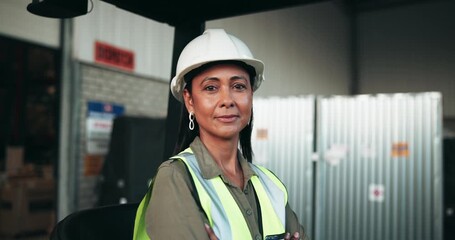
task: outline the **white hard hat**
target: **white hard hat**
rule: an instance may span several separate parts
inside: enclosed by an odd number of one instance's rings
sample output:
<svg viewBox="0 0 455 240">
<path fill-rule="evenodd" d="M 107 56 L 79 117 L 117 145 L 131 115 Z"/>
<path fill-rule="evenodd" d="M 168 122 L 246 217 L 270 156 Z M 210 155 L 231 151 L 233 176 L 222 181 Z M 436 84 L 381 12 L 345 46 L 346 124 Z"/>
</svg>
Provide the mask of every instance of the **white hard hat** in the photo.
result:
<svg viewBox="0 0 455 240">
<path fill-rule="evenodd" d="M 256 72 L 256 76 L 253 87 L 253 91 L 257 90 L 264 79 L 263 69 L 264 71 L 264 65 L 262 61 L 255 59 L 246 44 L 234 36 L 228 34 L 222 29 L 207 29 L 203 34 L 197 37 L 187 44 L 181 53 L 178 60 L 176 72 L 176 76 L 172 79 L 170 87 L 173 95 L 176 99 L 182 102 L 183 100 L 182 94 L 186 84 L 184 78 L 185 74 L 207 63 L 216 61 L 229 60 L 235 60 L 243 62 L 254 68 Z"/>
</svg>

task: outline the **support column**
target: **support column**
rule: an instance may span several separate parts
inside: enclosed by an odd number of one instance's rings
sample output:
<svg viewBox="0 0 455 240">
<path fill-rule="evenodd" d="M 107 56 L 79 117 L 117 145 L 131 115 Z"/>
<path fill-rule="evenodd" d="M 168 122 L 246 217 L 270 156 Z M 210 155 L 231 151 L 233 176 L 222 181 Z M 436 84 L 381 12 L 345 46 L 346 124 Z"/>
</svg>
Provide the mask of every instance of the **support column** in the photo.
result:
<svg viewBox="0 0 455 240">
<path fill-rule="evenodd" d="M 60 110 L 58 131 L 59 141 L 57 166 L 54 166 L 57 170 L 56 174 L 58 194 L 57 195 L 57 220 L 59 221 L 71 213 L 77 210 L 77 178 L 78 170 L 77 159 L 75 155 L 75 149 L 78 145 L 77 134 L 78 127 L 74 127 L 77 114 L 75 114 L 75 95 L 77 84 L 74 75 L 74 62 L 72 54 L 73 33 L 72 35 L 73 19 L 62 19 L 60 32 L 61 62 L 61 77 L 59 89 L 59 106 Z"/>
</svg>

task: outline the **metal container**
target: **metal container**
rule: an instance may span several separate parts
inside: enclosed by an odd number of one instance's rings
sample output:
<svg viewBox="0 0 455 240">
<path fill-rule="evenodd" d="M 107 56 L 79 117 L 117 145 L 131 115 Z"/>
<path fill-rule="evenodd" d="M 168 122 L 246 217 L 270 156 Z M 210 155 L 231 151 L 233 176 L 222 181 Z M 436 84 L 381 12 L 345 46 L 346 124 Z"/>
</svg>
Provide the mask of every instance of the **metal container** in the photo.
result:
<svg viewBox="0 0 455 240">
<path fill-rule="evenodd" d="M 314 143 L 314 137 L 315 96 L 301 96 L 299 97 L 292 97 L 280 98 L 276 97 L 266 98 L 255 98 L 253 104 L 254 120 L 252 138 L 252 145 L 254 153 L 254 162 L 270 169 L 283 181 L 287 188 L 288 192 L 288 201 L 298 217 L 300 222 L 305 228 L 308 235 L 311 235 L 313 211 L 312 203 L 313 197 L 313 165 L 312 158 Z"/>
<path fill-rule="evenodd" d="M 317 147 L 319 158 L 317 166 L 316 199 L 316 232 L 312 239 L 323 240 L 418 240 L 442 240 L 442 136 L 442 98 L 439 92 L 391 94 L 319 97 L 317 101 Z"/>
</svg>

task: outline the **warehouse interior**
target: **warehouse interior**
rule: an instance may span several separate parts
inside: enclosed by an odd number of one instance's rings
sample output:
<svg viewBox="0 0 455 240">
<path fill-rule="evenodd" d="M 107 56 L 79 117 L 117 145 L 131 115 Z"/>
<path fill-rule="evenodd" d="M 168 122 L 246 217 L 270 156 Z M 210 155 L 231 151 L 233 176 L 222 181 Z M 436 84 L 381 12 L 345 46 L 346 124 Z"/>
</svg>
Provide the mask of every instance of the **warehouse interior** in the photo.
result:
<svg viewBox="0 0 455 240">
<path fill-rule="evenodd" d="M 454 150 L 455 134 L 455 16 L 455 0 L 314 0 L 260 1 L 215 3 L 210 1 L 74 0 L 63 6 L 56 1 L 4 0 L 0 4 L 0 239 L 47 239 L 57 223 L 72 213 L 102 206 L 138 202 L 147 189 L 147 183 L 157 166 L 171 155 L 176 139 L 180 105 L 169 93 L 169 82 L 174 73 L 178 54 L 186 43 L 207 28 L 223 28 L 246 40 L 256 57 L 264 60 L 266 67 L 266 82 L 256 94 L 259 114 L 261 104 L 298 104 L 279 116 L 301 113 L 302 123 L 297 125 L 306 141 L 304 157 L 296 158 L 306 176 L 298 178 L 289 177 L 289 185 L 308 194 L 295 195 L 295 204 L 312 239 L 453 239 L 455 199 L 453 192 L 455 168 Z M 355 193 L 366 199 L 358 215 L 337 210 L 349 205 Z M 369 147 L 360 149 L 361 142 L 350 137 L 355 125 L 362 126 L 362 133 L 372 138 Z M 255 143 L 258 158 L 281 143 L 271 141 L 265 146 L 259 137 Z M 277 122 L 258 122 L 258 134 L 266 128 L 282 124 L 286 121 L 278 118 Z M 384 198 L 368 198 L 368 188 L 385 190 Z M 365 181 L 365 197 L 350 181 L 357 178 Z M 101 51 L 120 53 L 131 60 L 119 62 Z M 286 176 L 296 162 L 288 162 L 287 170 L 269 163 Z M 371 159 L 371 165 L 357 165 L 349 160 L 362 159 Z M 361 231 L 352 226 L 364 220 L 369 227 Z M 328 154 L 341 149 L 341 156 L 327 158 Z M 331 218 L 342 220 L 347 226 L 330 222 Z M 390 133 L 390 139 L 380 137 L 383 132 Z M 361 175 L 367 168 L 372 178 Z M 383 103 L 395 110 L 382 109 Z M 376 148 L 365 155 L 361 151 Z M 285 107 L 276 107 L 273 111 L 278 112 Z M 334 120 L 331 114 L 339 111 Z M 321 189 L 333 189 L 333 193 Z"/>
</svg>

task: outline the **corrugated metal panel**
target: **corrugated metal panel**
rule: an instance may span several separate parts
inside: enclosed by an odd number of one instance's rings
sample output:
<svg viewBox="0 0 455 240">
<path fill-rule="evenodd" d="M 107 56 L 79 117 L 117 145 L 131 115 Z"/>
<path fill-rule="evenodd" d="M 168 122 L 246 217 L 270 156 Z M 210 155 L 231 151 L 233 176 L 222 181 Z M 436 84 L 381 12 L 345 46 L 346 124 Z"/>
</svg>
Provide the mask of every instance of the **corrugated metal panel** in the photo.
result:
<svg viewBox="0 0 455 240">
<path fill-rule="evenodd" d="M 314 239 L 321 240 L 343 239 L 352 240 L 378 239 L 399 240 L 442 240 L 442 221 L 441 124 L 441 97 L 440 93 L 432 93 L 364 95 L 351 97 L 343 96 L 318 98 L 318 153 L 320 157 L 317 168 L 316 219 L 316 235 Z"/>
<path fill-rule="evenodd" d="M 290 205 L 296 213 L 301 223 L 305 228 L 308 234 L 311 236 L 312 223 L 313 175 L 313 164 L 311 157 L 313 152 L 314 114 L 315 97 L 311 96 L 301 96 L 303 97 L 271 98 L 260 98 L 254 99 L 254 118 L 252 140 L 253 149 L 255 154 L 254 162 L 261 165 L 265 166 L 271 170 L 284 182 L 288 189 Z"/>
</svg>

